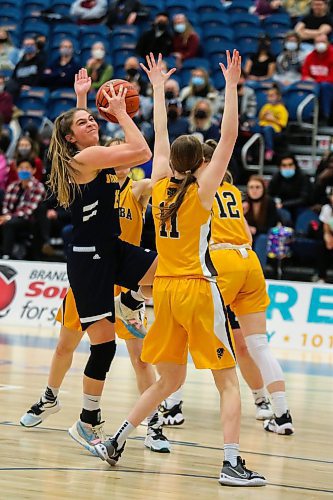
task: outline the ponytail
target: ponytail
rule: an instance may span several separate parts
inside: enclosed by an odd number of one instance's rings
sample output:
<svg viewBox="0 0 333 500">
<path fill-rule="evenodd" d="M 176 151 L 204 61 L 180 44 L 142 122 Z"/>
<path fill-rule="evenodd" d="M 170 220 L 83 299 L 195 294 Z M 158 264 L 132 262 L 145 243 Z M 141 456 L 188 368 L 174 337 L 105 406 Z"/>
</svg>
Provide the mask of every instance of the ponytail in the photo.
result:
<svg viewBox="0 0 333 500">
<path fill-rule="evenodd" d="M 176 217 L 178 211 L 183 201 L 189 186 L 197 182 L 197 180 L 192 171 L 187 171 L 183 180 L 178 189 L 172 191 L 168 197 L 166 201 L 170 205 L 161 208 L 159 217 L 162 225 L 166 223 L 170 219 Z M 173 198 L 176 201 L 172 202 Z"/>
</svg>

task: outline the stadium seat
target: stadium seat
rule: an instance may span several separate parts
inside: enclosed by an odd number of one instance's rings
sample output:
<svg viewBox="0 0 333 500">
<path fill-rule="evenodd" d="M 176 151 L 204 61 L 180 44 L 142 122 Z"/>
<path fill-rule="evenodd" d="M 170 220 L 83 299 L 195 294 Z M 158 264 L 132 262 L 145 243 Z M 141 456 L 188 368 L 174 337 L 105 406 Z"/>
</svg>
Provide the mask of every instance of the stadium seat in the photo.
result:
<svg viewBox="0 0 333 500">
<path fill-rule="evenodd" d="M 122 69 L 127 58 L 132 56 L 136 56 L 135 52 L 132 50 L 118 50 L 114 55 L 113 61 L 114 63 L 115 73 L 118 69 L 118 68 Z"/>
<path fill-rule="evenodd" d="M 215 53 L 222 53 L 228 50 L 232 51 L 235 47 L 235 45 L 233 42 L 229 41 L 224 42 L 220 41 L 217 43 L 212 39 L 210 39 L 204 44 L 203 49 L 205 53 L 209 56 Z"/>
<path fill-rule="evenodd" d="M 122 38 L 117 37 L 113 38 L 110 44 L 110 51 L 113 53 L 119 50 L 130 50 L 135 51 L 136 46 L 136 42 L 123 40 Z"/>
<path fill-rule="evenodd" d="M 48 117 L 53 121 L 59 114 L 76 106 L 76 97 L 75 92 L 70 89 L 59 89 L 51 93 L 48 105 Z"/>
<path fill-rule="evenodd" d="M 0 21 L 2 24 L 6 23 L 10 24 L 11 23 L 18 23 L 21 21 L 22 13 L 21 15 L 21 10 L 19 8 L 13 7 L 2 8 L 2 6 L 1 5 L 0 17 Z"/>
<path fill-rule="evenodd" d="M 194 6 L 191 0 L 165 0 L 165 8 L 169 11 L 173 9 L 179 9 L 180 12 L 184 12 L 185 13 L 194 9 Z"/>
<path fill-rule="evenodd" d="M 275 39 L 271 40 L 270 51 L 272 54 L 273 55 L 276 57 L 283 51 L 283 48 L 284 44 L 283 39 L 277 38 L 273 38 Z"/>
<path fill-rule="evenodd" d="M 197 12 L 201 16 L 202 13 L 207 13 L 214 12 L 216 13 L 223 12 L 224 9 L 220 1 L 221 0 L 194 0 L 194 7 Z"/>
<path fill-rule="evenodd" d="M 254 5 L 252 0 L 233 0 L 232 2 L 226 9 L 229 14 L 248 12 L 250 7 Z"/>
<path fill-rule="evenodd" d="M 25 11 L 32 8 L 37 11 L 40 11 L 49 7 L 50 7 L 51 3 L 51 1 L 49 0 L 25 0 L 23 1 L 24 7 L 24 11 Z"/>
<path fill-rule="evenodd" d="M 80 30 L 79 26 L 78 26 L 73 23 L 58 23 L 53 26 L 53 35 L 60 34 L 68 34 L 72 36 L 73 37 L 79 38 L 80 34 Z"/>
<path fill-rule="evenodd" d="M 227 41 L 232 41 L 234 38 L 234 33 L 232 29 L 225 26 L 219 25 L 221 26 L 213 27 L 207 27 L 204 29 L 203 36 L 204 41 L 212 39 L 217 40 L 219 39 Z"/>
<path fill-rule="evenodd" d="M 49 90 L 47 88 L 43 87 L 30 87 L 29 89 L 21 90 L 20 96 L 20 100 L 23 99 L 28 98 L 32 98 L 39 101 L 42 104 L 46 105 L 48 101 L 50 94 Z"/>
<path fill-rule="evenodd" d="M 291 29 L 291 21 L 290 16 L 286 13 L 283 13 L 279 14 L 274 14 L 265 18 L 262 22 L 262 26 L 264 27 L 266 32 L 269 34 L 271 29 L 281 29 L 285 31 L 289 29 Z"/>
<path fill-rule="evenodd" d="M 51 6 L 52 10 L 59 14 L 63 16 L 69 16 L 70 14 L 70 9 L 72 2 L 73 4 L 72 0 L 53 0 Z"/>
<path fill-rule="evenodd" d="M 200 22 L 204 29 L 208 26 L 214 27 L 215 26 L 229 26 L 230 28 L 230 21 L 229 17 L 224 10 L 223 12 L 217 14 L 215 10 L 214 12 L 206 12 L 200 13 Z"/>
<path fill-rule="evenodd" d="M 210 70 L 210 65 L 209 61 L 205 58 L 192 58 L 188 59 L 183 62 L 182 69 L 187 70 L 191 70 L 197 68 L 203 68 L 207 71 L 209 72 Z"/>
<path fill-rule="evenodd" d="M 83 39 L 86 34 L 94 34 L 98 33 L 105 38 L 109 38 L 111 35 L 111 31 L 107 26 L 103 24 L 99 24 L 98 26 L 94 25 L 82 25 L 79 27 L 81 39 Z M 119 32 L 138 32 L 138 26 L 117 26 L 112 30 L 112 35 L 113 35 Z"/>
<path fill-rule="evenodd" d="M 221 71 L 219 70 L 220 71 L 215 71 L 212 76 L 212 78 L 213 84 L 216 89 L 220 91 L 224 89 L 225 87 L 225 79 Z"/>
<path fill-rule="evenodd" d="M 3 0 L 1 3 L 1 9 L 6 10 L 4 9 L 13 8 L 21 8 L 22 0 Z"/>
<path fill-rule="evenodd" d="M 50 26 L 46 23 L 38 19 L 31 18 L 28 22 L 24 22 L 22 29 L 22 37 L 32 36 L 34 37 L 39 35 L 43 35 L 47 37 L 49 37 L 50 33 Z"/>
<path fill-rule="evenodd" d="M 17 105 L 19 109 L 25 113 L 29 113 L 31 111 L 40 111 L 41 113 L 45 113 L 45 105 L 46 103 L 39 99 L 31 96 L 20 96 L 20 97 L 17 102 Z"/>
<path fill-rule="evenodd" d="M 233 13 L 230 17 L 230 24 L 233 28 L 235 32 L 239 29 L 237 28 L 243 28 L 255 26 L 260 26 L 260 22 L 258 17 L 256 15 L 245 12 L 239 12 L 237 13 Z"/>
<path fill-rule="evenodd" d="M 314 110 L 316 102 L 316 98 L 318 95 L 318 88 L 317 84 L 313 82 L 299 81 L 291 85 L 284 90 L 283 95 L 283 100 L 289 112 L 289 122 L 296 122 L 300 123 L 304 122 L 308 123 L 312 122 Z"/>
<path fill-rule="evenodd" d="M 51 38 L 50 43 L 51 51 L 57 50 L 64 39 L 71 40 L 75 53 L 79 53 L 80 51 L 80 45 L 78 39 L 68 34 L 60 33 L 52 37 Z M 54 56 L 58 57 L 60 55 L 57 53 L 51 52 L 51 59 L 54 59 Z"/>
<path fill-rule="evenodd" d="M 254 39 L 258 39 L 261 35 L 265 34 L 264 33 L 263 29 L 259 26 L 251 25 L 252 26 L 242 27 L 238 27 L 235 31 L 235 39 L 239 41 L 244 38 L 247 39 L 249 38 Z"/>
<path fill-rule="evenodd" d="M 108 51 L 110 44 L 110 40 L 105 38 L 98 33 L 94 34 L 96 35 L 90 34 L 81 39 L 79 44 L 81 50 L 84 50 L 88 48 L 91 49 L 92 45 L 97 42 L 101 42 L 105 45 L 106 51 Z"/>
<path fill-rule="evenodd" d="M 137 33 L 131 32 L 118 32 L 120 33 L 113 34 L 109 37 L 103 37 L 111 41 L 111 45 L 116 40 L 122 40 L 122 42 L 127 43 L 132 43 L 136 44 L 138 39 L 138 37 Z"/>
<path fill-rule="evenodd" d="M 319 223 L 319 216 L 315 212 L 310 209 L 306 209 L 296 218 L 295 229 L 296 237 L 292 247 L 294 255 L 301 264 L 307 263 L 314 262 L 318 247 L 319 241 L 312 239 L 307 237 L 310 222 L 313 221 Z"/>
<path fill-rule="evenodd" d="M 32 110 L 28 112 L 19 117 L 19 122 L 22 129 L 24 130 L 31 127 L 36 127 L 37 129 L 42 125 L 45 115 L 45 109 L 44 111 L 40 110 Z"/>
<path fill-rule="evenodd" d="M 250 38 L 245 38 L 237 39 L 236 44 L 237 48 L 239 51 L 242 57 L 245 57 L 256 53 L 258 49 L 259 41 L 258 43 L 258 38 L 253 38 L 248 37 Z"/>
</svg>

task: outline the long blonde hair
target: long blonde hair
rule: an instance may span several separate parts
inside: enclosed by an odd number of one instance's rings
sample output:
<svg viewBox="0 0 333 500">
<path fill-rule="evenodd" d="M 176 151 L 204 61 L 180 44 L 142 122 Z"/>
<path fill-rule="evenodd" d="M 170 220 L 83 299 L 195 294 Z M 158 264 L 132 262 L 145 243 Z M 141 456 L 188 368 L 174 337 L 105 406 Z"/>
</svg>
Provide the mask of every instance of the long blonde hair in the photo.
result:
<svg viewBox="0 0 333 500">
<path fill-rule="evenodd" d="M 52 162 L 52 166 L 49 180 L 47 182 L 58 201 L 61 206 L 68 208 L 73 200 L 75 190 L 80 192 L 80 187 L 77 181 L 77 175 L 78 171 L 73 165 L 74 161 L 78 164 L 77 159 L 73 161 L 74 155 L 78 152 L 76 146 L 72 143 L 66 140 L 65 136 L 73 132 L 71 129 L 75 113 L 81 110 L 88 111 L 84 108 L 72 108 L 56 118 L 48 152 L 48 157 Z"/>
<path fill-rule="evenodd" d="M 185 173 L 185 176 L 178 188 L 170 191 L 170 193 L 167 199 L 167 203 L 171 202 L 170 206 L 166 206 L 161 209 L 159 217 L 162 225 L 166 223 L 166 221 L 175 217 L 183 201 L 189 186 L 192 184 L 196 183 L 196 178 L 193 173 L 200 167 L 203 161 L 203 156 L 202 145 L 197 137 L 189 135 L 182 135 L 172 142 L 170 154 L 170 163 L 172 170 L 181 173 Z M 172 202 L 173 198 L 176 201 Z"/>
</svg>

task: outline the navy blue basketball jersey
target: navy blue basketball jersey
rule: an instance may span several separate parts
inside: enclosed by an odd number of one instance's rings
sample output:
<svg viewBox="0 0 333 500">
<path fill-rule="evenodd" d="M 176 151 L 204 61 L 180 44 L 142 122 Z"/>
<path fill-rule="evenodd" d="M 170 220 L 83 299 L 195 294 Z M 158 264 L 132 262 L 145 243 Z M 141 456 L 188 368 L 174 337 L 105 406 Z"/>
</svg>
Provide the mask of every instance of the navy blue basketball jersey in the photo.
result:
<svg viewBox="0 0 333 500">
<path fill-rule="evenodd" d="M 70 206 L 73 226 L 73 245 L 85 247 L 94 246 L 102 247 L 106 245 L 121 233 L 119 218 L 119 197 L 120 189 L 114 169 L 110 168 L 101 170 L 93 181 L 85 184 L 80 184 L 81 194 L 76 188 L 74 199 Z"/>
</svg>

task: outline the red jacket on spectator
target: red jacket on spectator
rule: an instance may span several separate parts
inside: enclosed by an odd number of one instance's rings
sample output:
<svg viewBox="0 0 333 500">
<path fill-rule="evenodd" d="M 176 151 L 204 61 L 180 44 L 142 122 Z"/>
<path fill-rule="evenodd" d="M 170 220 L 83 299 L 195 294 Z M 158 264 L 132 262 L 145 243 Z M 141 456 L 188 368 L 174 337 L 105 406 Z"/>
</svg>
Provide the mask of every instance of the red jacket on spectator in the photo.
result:
<svg viewBox="0 0 333 500">
<path fill-rule="evenodd" d="M 0 117 L 2 117 L 4 123 L 7 124 L 11 121 L 12 116 L 13 112 L 13 100 L 12 95 L 5 91 L 1 92 L 0 93 Z"/>
<path fill-rule="evenodd" d="M 16 163 L 14 160 L 10 162 L 8 176 L 6 184 L 7 186 L 12 183 L 18 180 L 18 176 L 16 167 Z M 34 168 L 35 166 L 36 170 L 34 177 L 39 181 L 42 181 L 43 175 L 43 169 L 44 169 L 42 160 L 38 157 L 33 158 Z"/>
<path fill-rule="evenodd" d="M 302 80 L 306 79 L 310 77 L 318 83 L 323 82 L 328 82 L 333 84 L 333 46 L 329 45 L 328 49 L 323 53 L 319 53 L 315 50 L 308 54 L 306 58 L 302 67 Z"/>
<path fill-rule="evenodd" d="M 196 57 L 198 53 L 200 41 L 199 37 L 197 33 L 193 32 L 189 36 L 187 43 L 184 43 L 182 34 L 175 34 L 173 38 L 173 52 L 180 53 L 183 61 L 190 58 Z"/>
<path fill-rule="evenodd" d="M 45 194 L 45 189 L 42 183 L 38 182 L 36 178 L 32 177 L 27 186 L 26 189 L 22 189 L 21 183 L 20 181 L 16 181 L 7 187 L 3 203 L 3 215 L 10 215 L 14 217 L 21 217 L 30 220 L 38 206 L 44 198 Z"/>
</svg>

